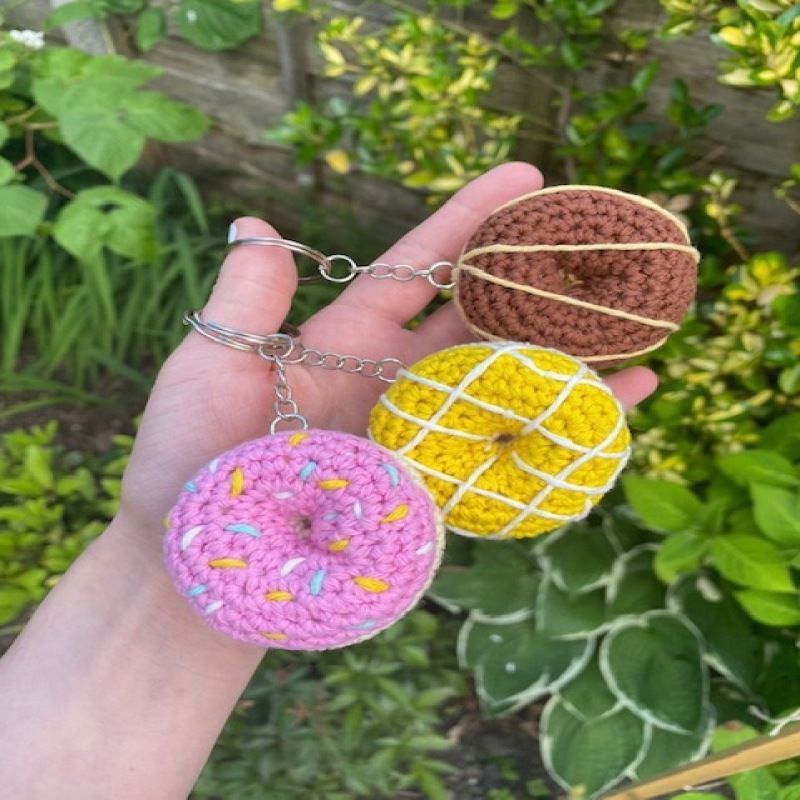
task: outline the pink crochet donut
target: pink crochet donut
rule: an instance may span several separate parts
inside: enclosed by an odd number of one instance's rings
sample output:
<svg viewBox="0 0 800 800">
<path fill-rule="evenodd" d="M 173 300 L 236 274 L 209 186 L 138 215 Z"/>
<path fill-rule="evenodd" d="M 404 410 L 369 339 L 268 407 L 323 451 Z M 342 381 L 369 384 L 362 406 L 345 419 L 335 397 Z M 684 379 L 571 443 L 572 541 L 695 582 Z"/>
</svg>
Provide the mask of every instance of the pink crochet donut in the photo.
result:
<svg viewBox="0 0 800 800">
<path fill-rule="evenodd" d="M 165 545 L 166 563 L 177 588 L 212 627 L 234 638 L 268 647 L 315 650 L 344 646 L 373 636 L 410 610 L 430 583 L 442 555 L 443 529 L 431 496 L 389 451 L 362 438 L 329 431 L 313 430 L 275 435 L 251 441 L 218 457 L 187 483 L 169 517 Z"/>
</svg>

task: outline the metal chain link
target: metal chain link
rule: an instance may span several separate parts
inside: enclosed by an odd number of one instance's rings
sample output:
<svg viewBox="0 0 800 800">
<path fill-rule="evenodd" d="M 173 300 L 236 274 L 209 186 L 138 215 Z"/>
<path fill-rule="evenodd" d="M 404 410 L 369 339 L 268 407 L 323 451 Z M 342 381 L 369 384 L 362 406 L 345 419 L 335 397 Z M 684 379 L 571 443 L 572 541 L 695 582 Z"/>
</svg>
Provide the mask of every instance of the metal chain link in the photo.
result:
<svg viewBox="0 0 800 800">
<path fill-rule="evenodd" d="M 259 354 L 274 363 L 277 379 L 273 389 L 275 398 L 274 405 L 275 419 L 271 422 L 269 430 L 271 434 L 275 434 L 280 426 L 287 423 L 292 424 L 297 423 L 299 430 L 308 430 L 308 421 L 300 412 L 297 403 L 293 398 L 282 357 L 275 355 L 264 355 L 259 349 Z"/>
<path fill-rule="evenodd" d="M 385 383 L 395 383 L 397 372 L 406 365 L 400 360 L 390 357 L 376 360 L 363 358 L 353 355 L 343 355 L 328 351 L 323 351 L 313 348 L 308 348 L 302 345 L 299 340 L 295 340 L 295 345 L 291 352 L 281 357 L 282 363 L 290 365 L 303 365 L 320 368 L 331 371 L 341 371 L 347 374 L 357 374 L 369 378 L 375 378 Z"/>
<path fill-rule="evenodd" d="M 458 268 L 457 264 L 446 261 L 439 261 L 427 267 L 420 268 L 407 264 L 391 264 L 383 262 L 374 262 L 367 265 L 360 266 L 349 256 L 342 254 L 326 255 L 319 251 L 304 244 L 295 241 L 269 237 L 249 237 L 229 242 L 228 249 L 252 245 L 278 247 L 307 257 L 316 262 L 316 275 L 299 277 L 299 283 L 313 283 L 323 279 L 333 283 L 346 284 L 361 274 L 367 274 L 376 279 L 391 279 L 404 282 L 422 277 L 437 289 L 452 289 L 455 285 L 455 273 Z M 340 266 L 337 270 L 337 264 L 344 264 L 343 274 Z"/>
</svg>

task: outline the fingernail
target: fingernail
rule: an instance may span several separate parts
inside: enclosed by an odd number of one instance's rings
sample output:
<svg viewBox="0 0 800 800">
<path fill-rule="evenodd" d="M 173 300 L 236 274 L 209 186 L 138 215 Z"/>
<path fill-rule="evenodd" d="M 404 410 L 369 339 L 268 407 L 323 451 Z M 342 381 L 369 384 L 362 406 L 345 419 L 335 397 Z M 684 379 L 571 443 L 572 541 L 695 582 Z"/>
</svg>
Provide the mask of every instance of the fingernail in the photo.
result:
<svg viewBox="0 0 800 800">
<path fill-rule="evenodd" d="M 231 223 L 229 227 L 228 234 L 228 240 L 227 238 L 228 243 L 234 242 L 237 238 L 238 233 L 236 223 Z"/>
</svg>

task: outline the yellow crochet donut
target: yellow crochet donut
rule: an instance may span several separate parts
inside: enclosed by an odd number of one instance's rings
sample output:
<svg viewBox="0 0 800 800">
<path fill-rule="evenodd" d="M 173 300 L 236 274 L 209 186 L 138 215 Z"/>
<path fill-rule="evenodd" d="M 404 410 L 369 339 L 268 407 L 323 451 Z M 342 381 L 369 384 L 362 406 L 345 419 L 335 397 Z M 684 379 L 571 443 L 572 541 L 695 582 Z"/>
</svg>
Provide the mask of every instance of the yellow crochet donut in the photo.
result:
<svg viewBox="0 0 800 800">
<path fill-rule="evenodd" d="M 419 471 L 444 514 L 445 523 L 454 533 L 491 538 L 532 537 L 585 516 L 610 488 L 629 456 L 630 435 L 621 406 L 595 372 L 579 361 L 554 350 L 513 342 L 483 342 L 439 351 L 398 374 L 398 381 L 384 394 L 371 413 L 369 433 L 373 440 L 405 457 Z"/>
</svg>

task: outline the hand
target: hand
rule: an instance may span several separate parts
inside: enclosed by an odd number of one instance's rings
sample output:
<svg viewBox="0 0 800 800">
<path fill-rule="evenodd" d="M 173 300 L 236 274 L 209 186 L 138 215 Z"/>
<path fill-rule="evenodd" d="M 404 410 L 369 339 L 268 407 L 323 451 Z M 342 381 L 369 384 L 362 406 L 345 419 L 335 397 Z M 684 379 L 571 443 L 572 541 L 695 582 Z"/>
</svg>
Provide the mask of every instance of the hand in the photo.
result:
<svg viewBox="0 0 800 800">
<path fill-rule="evenodd" d="M 161 524 L 184 482 L 216 455 L 248 440 L 267 433 L 273 416 L 274 376 L 269 363 L 253 354 L 233 350 L 191 333 L 164 366 L 151 396 L 123 486 L 123 508 L 135 515 L 151 546 L 157 547 Z M 391 357 L 410 365 L 429 353 L 472 340 L 451 304 L 444 305 L 412 331 L 403 326 L 430 302 L 437 290 L 426 281 L 377 280 L 365 274 L 359 277 L 330 305 L 319 312 L 302 327 L 302 341 L 306 346 L 372 359 Z M 235 248 L 225 260 L 217 284 L 203 312 L 204 320 L 256 334 L 276 333 L 287 314 L 298 283 L 292 255 L 280 248 L 246 246 Z M 421 267 L 440 261 L 455 261 L 472 232 L 498 205 L 542 186 L 541 176 L 535 168 L 522 164 L 510 164 L 496 169 L 469 184 L 441 209 L 392 247 L 380 260 L 393 264 L 406 263 Z M 292 394 L 311 426 L 364 434 L 370 409 L 387 385 L 375 379 L 303 366 L 287 366 Z M 628 407 L 644 398 L 656 385 L 651 371 L 635 367 L 607 379 L 622 403 Z M 237 220 L 237 238 L 279 236 L 269 225 L 254 218 Z"/>
</svg>

